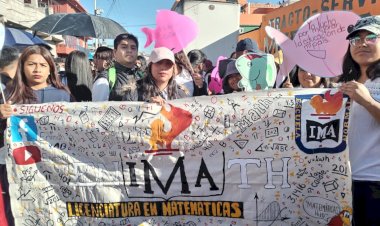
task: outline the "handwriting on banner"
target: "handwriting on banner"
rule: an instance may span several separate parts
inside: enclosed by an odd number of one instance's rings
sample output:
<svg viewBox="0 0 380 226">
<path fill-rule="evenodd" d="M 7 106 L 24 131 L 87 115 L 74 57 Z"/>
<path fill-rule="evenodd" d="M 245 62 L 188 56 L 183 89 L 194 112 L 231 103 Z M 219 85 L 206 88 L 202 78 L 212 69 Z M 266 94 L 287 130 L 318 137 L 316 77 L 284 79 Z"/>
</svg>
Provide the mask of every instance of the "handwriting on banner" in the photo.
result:
<svg viewBox="0 0 380 226">
<path fill-rule="evenodd" d="M 203 97 L 172 101 L 164 106 L 142 103 L 84 103 L 29 105 L 17 106 L 10 120 L 6 138 L 8 150 L 7 158 L 13 213 L 17 224 L 30 225 L 30 221 L 45 225 L 59 224 L 96 225 L 118 224 L 124 225 L 141 223 L 167 225 L 199 224 L 218 225 L 265 225 L 327 224 L 335 217 L 351 211 L 350 177 L 346 147 L 346 138 L 349 101 L 345 97 L 318 89 L 299 91 L 260 91 L 253 93 L 240 93 L 223 96 Z M 314 100 L 336 98 L 335 104 L 322 109 L 315 104 Z"/>
</svg>

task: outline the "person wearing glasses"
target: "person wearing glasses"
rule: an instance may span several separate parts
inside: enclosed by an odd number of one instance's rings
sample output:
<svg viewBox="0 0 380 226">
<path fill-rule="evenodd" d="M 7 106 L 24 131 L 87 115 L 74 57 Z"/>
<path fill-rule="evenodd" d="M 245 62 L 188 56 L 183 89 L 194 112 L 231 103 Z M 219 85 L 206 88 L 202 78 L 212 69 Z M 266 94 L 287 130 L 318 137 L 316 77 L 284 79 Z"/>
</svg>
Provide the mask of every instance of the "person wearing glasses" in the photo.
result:
<svg viewBox="0 0 380 226">
<path fill-rule="evenodd" d="M 350 159 L 352 171 L 353 213 L 353 217 L 354 225 L 364 225 L 369 226 L 376 225 L 380 225 L 380 216 L 379 212 L 380 206 L 380 102 L 380 75 L 378 67 L 380 58 L 380 43 L 379 39 L 380 31 L 380 16 L 370 16 L 358 20 L 356 24 L 348 27 L 348 33 L 349 47 L 343 61 L 343 73 L 340 79 L 343 83 L 340 90 L 351 98 L 352 103 L 349 124 L 349 131 L 348 144 L 350 152 Z"/>
</svg>

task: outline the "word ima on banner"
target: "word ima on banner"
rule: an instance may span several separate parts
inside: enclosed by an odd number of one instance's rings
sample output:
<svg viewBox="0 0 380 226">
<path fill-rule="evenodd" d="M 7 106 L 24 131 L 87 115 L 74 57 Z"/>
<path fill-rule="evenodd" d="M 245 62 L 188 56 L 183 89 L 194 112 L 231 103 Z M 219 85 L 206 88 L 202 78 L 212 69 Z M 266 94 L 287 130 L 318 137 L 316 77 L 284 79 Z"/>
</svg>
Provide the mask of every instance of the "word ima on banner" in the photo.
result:
<svg viewBox="0 0 380 226">
<path fill-rule="evenodd" d="M 17 225 L 138 225 L 144 222 L 149 225 L 325 225 L 334 222 L 344 222 L 340 225 L 350 225 L 351 205 L 351 177 L 348 166 L 347 136 L 349 100 L 336 90 L 314 89 L 246 92 L 220 96 L 192 98 L 171 101 L 163 106 L 134 102 L 77 103 L 57 103 L 15 106 L 14 115 L 9 119 L 6 137 L 8 177 L 12 211 Z"/>
</svg>

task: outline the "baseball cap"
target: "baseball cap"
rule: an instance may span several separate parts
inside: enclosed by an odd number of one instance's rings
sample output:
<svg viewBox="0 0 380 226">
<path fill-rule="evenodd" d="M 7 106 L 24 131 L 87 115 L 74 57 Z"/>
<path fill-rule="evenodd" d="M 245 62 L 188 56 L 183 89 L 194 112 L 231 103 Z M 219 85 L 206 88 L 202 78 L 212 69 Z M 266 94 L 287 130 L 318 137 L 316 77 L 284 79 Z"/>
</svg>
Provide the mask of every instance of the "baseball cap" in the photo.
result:
<svg viewBox="0 0 380 226">
<path fill-rule="evenodd" d="M 236 52 L 243 51 L 245 50 L 253 52 L 257 52 L 259 51 L 257 42 L 249 38 L 245 38 L 247 39 L 240 40 L 237 44 L 236 48 Z"/>
<path fill-rule="evenodd" d="M 174 53 L 169 49 L 165 47 L 161 47 L 153 49 L 149 58 L 149 62 L 156 63 L 160 61 L 165 59 L 169 60 L 174 64 L 175 62 Z"/>
<path fill-rule="evenodd" d="M 349 33 L 346 39 L 349 39 L 360 30 L 365 30 L 377 35 L 380 35 L 380 16 L 369 16 L 367 17 L 366 17 L 359 19 L 355 25 L 350 25 L 347 29 L 347 30 Z"/>
<path fill-rule="evenodd" d="M 240 74 L 236 67 L 235 62 L 236 64 L 236 60 L 232 60 L 234 61 L 229 62 L 227 66 L 225 77 L 228 77 L 229 75 L 236 74 Z"/>
</svg>

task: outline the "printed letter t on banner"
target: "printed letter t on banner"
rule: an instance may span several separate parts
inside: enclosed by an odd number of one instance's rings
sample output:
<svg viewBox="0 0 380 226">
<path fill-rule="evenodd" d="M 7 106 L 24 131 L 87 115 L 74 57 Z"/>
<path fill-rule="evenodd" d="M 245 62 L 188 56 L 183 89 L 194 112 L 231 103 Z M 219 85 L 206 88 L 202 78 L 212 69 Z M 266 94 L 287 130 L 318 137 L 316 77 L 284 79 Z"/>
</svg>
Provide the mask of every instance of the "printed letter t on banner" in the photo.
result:
<svg viewBox="0 0 380 226">
<path fill-rule="evenodd" d="M 333 77 L 342 74 L 342 64 L 344 55 L 348 47 L 348 42 L 345 37 L 348 35 L 347 28 L 350 24 L 355 24 L 360 17 L 354 13 L 343 11 L 332 11 L 314 15 L 304 22 L 295 35 L 293 40 L 290 39 L 285 35 L 279 31 L 271 27 L 267 26 L 265 29 L 268 36 L 276 41 L 283 51 L 284 57 L 289 59 L 291 62 L 295 62 L 303 69 L 315 75 L 323 77 Z"/>
<path fill-rule="evenodd" d="M 152 29 L 145 27 L 141 29 L 147 35 L 147 41 L 144 47 L 145 48 L 155 41 L 155 48 L 162 47 L 166 47 L 171 50 L 175 53 L 177 53 L 184 49 L 188 44 L 196 38 L 199 32 L 198 26 L 192 19 L 188 17 L 169 10 L 159 10 L 157 14 L 156 21 L 156 28 Z"/>
</svg>

